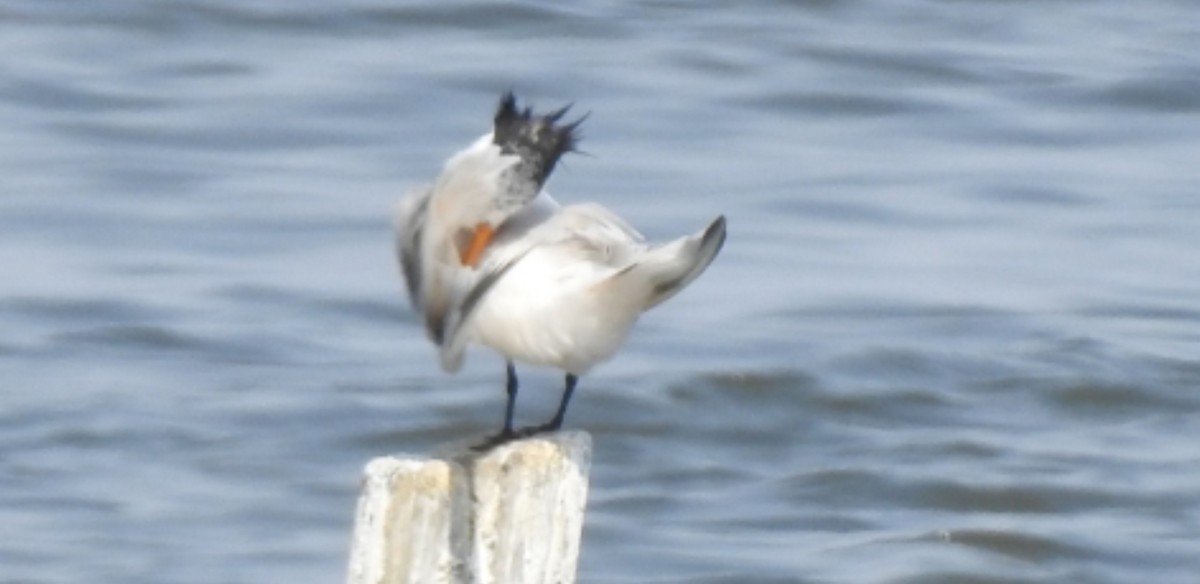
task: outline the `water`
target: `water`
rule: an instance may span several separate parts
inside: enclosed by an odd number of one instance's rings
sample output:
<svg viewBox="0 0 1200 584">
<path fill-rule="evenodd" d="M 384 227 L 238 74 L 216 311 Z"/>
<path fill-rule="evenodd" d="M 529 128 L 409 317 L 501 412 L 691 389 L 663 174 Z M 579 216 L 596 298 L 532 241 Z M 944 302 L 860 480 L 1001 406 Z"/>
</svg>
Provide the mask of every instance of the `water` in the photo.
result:
<svg viewBox="0 0 1200 584">
<path fill-rule="evenodd" d="M 0 380 L 0 583 L 337 582 L 343 577 L 358 473 L 369 458 L 493 430 L 502 414 L 502 364 L 485 350 L 473 353 L 463 374 L 443 376 L 407 307 L 391 254 L 389 207 L 406 187 L 431 177 L 446 156 L 485 130 L 497 94 L 511 87 L 545 108 L 571 101 L 594 113 L 585 126 L 587 156 L 569 157 L 550 182 L 560 200 L 600 200 L 658 239 L 689 232 L 721 212 L 730 218 L 729 244 L 708 273 L 689 290 L 643 319 L 622 355 L 584 378 L 567 422 L 594 433 L 596 452 L 581 568 L 582 582 L 1195 582 L 1200 580 L 1200 343 L 1200 171 L 1200 29 L 1192 2 L 997 2 L 989 1 L 441 3 L 231 1 L 62 3 L 0 0 Z M 554 410 L 559 376 L 524 368 L 519 421 L 537 421 Z"/>
</svg>

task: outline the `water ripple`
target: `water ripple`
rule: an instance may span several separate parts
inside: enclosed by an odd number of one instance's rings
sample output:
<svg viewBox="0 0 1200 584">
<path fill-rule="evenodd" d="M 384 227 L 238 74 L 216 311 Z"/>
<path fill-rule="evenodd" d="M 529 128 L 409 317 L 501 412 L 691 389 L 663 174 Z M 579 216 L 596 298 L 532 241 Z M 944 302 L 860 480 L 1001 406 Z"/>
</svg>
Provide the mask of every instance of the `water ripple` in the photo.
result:
<svg viewBox="0 0 1200 584">
<path fill-rule="evenodd" d="M 613 208 L 654 238 L 670 238 L 720 212 L 730 217 L 731 236 L 721 257 L 688 291 L 647 315 L 621 355 L 584 376 L 567 424 L 593 432 L 596 447 L 580 580 L 595 582 L 1193 582 L 1200 568 L 1194 548 L 1200 528 L 1198 276 L 1194 157 L 1200 131 L 1193 7 L 1180 2 L 1115 3 L 809 1 L 500 3 L 460 0 L 419 6 L 378 1 L 62 3 L 0 0 L 0 49 L 10 56 L 0 88 L 0 170 L 8 188 L 0 200 L 0 476 L 0 563 L 12 581 L 192 582 L 325 582 L 344 577 L 346 538 L 362 463 L 385 452 L 424 453 L 494 431 L 503 410 L 502 361 L 482 350 L 458 376 L 442 374 L 396 275 L 387 210 L 401 191 L 431 176 L 450 152 L 483 132 L 497 93 L 510 88 L 542 105 L 573 102 L 588 111 L 586 157 L 569 158 L 549 186 L 565 204 L 593 199 Z M 554 410 L 562 374 L 523 367 L 518 422 L 536 422 Z"/>
</svg>

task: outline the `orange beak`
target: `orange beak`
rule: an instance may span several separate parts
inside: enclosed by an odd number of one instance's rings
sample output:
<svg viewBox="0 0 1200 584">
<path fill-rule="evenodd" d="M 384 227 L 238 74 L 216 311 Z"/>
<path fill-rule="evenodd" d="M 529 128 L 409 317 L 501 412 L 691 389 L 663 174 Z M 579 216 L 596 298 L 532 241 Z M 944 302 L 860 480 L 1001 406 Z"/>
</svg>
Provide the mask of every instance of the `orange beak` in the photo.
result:
<svg viewBox="0 0 1200 584">
<path fill-rule="evenodd" d="M 478 262 L 482 253 L 493 236 L 494 231 L 490 224 L 486 223 L 478 223 L 474 229 L 469 242 L 465 249 L 461 253 L 461 260 L 463 265 L 474 268 Z"/>
</svg>

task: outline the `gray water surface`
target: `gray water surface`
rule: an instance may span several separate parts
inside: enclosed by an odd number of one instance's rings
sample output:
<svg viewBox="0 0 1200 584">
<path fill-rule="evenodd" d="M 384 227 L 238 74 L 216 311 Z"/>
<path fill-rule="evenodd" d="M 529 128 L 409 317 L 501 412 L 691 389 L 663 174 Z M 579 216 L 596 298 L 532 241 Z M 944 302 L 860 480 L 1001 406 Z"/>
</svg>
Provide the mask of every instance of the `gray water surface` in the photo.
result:
<svg viewBox="0 0 1200 584">
<path fill-rule="evenodd" d="M 343 579 L 359 471 L 369 458 L 492 431 L 503 414 L 503 361 L 478 349 L 461 375 L 444 376 L 408 307 L 391 253 L 390 206 L 406 188 L 432 177 L 447 156 L 487 130 L 497 95 L 510 88 L 544 108 L 572 102 L 586 112 L 584 151 L 561 164 L 549 185 L 562 202 L 598 200 L 657 240 L 692 232 L 723 212 L 731 229 L 723 254 L 689 290 L 644 317 L 622 354 L 583 379 L 567 424 L 593 433 L 596 452 L 579 579 L 586 583 L 909 582 L 1198 582 L 1200 572 L 1200 20 L 1192 2 L 813 1 L 429 3 L 198 0 L 175 2 L 59 2 L 0 0 L 0 478 L 0 583 L 326 583 Z M 521 422 L 536 422 L 554 411 L 559 373 L 522 368 Z"/>
</svg>

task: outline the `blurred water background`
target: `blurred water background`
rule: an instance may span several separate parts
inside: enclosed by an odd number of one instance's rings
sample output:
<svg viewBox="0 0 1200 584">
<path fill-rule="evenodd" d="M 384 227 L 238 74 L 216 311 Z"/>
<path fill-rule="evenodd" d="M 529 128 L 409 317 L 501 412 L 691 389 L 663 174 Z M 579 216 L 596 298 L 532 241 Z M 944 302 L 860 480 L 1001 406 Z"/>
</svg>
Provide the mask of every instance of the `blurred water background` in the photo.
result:
<svg viewBox="0 0 1200 584">
<path fill-rule="evenodd" d="M 691 232 L 721 212 L 729 216 L 730 240 L 710 271 L 681 296 L 645 316 L 622 355 L 583 379 L 567 423 L 594 433 L 595 461 L 580 572 L 584 583 L 863 582 L 1199 582 L 1200 574 L 1200 16 L 1193 1 L 1008 2 L 981 0 L 451 2 L 427 3 L 212 0 L 63 2 L 0 1 L 0 583 L 328 583 L 342 580 L 360 468 L 374 455 L 427 451 L 439 442 L 494 430 L 503 410 L 503 362 L 480 349 L 458 377 L 443 376 L 407 305 L 392 257 L 390 206 L 407 187 L 433 177 L 445 157 L 487 130 L 498 93 L 511 88 L 543 108 L 573 102 L 586 112 L 584 155 L 569 156 L 549 184 L 560 201 L 601 201 L 657 240 Z M 541 421 L 558 401 L 559 374 L 524 368 L 519 422 Z"/>
</svg>

